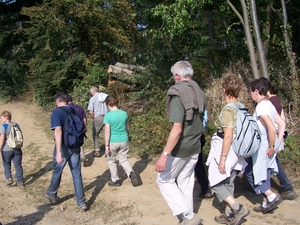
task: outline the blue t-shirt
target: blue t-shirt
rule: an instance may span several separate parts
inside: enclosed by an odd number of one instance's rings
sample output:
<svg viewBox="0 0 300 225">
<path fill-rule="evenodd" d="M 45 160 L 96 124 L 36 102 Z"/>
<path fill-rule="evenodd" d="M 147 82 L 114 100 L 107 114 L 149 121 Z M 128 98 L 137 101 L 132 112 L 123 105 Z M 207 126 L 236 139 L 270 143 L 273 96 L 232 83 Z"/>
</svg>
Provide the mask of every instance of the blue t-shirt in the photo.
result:
<svg viewBox="0 0 300 225">
<path fill-rule="evenodd" d="M 50 129 L 53 130 L 57 127 L 59 127 L 63 128 L 64 122 L 66 118 L 67 115 L 59 106 L 52 111 L 50 125 Z M 63 107 L 68 111 L 70 110 L 70 107 L 68 106 L 60 106 Z"/>
<path fill-rule="evenodd" d="M 51 130 L 53 130 L 56 128 L 54 127 L 59 127 L 63 128 L 64 122 L 67 116 L 67 113 L 62 109 L 61 109 L 62 107 L 68 111 L 69 113 L 71 109 L 69 106 L 61 106 L 56 108 L 52 111 L 50 125 Z M 74 112 L 81 118 L 77 111 Z"/>
<path fill-rule="evenodd" d="M 104 124 L 109 124 L 110 126 L 110 142 L 113 143 L 124 142 L 128 142 L 127 124 L 128 120 L 128 116 L 126 112 L 120 109 L 116 109 L 118 110 L 114 110 L 107 113 L 104 118 Z"/>
</svg>

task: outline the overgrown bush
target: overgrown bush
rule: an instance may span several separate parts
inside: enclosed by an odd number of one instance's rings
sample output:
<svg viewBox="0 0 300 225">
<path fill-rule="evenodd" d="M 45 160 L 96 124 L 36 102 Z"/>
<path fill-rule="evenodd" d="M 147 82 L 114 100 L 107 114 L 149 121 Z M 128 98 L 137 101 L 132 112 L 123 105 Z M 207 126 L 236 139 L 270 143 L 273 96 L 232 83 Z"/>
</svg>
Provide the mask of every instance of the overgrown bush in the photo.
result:
<svg viewBox="0 0 300 225">
<path fill-rule="evenodd" d="M 167 90 L 163 90 L 157 89 L 154 96 L 149 99 L 143 113 L 133 114 L 131 115 L 130 128 L 130 132 L 131 144 L 136 154 L 141 155 L 152 155 L 160 153 L 166 142 L 169 132 L 171 128 L 170 124 L 167 118 L 165 108 L 166 110 L 165 98 Z"/>
<path fill-rule="evenodd" d="M 74 103 L 75 103 L 81 106 L 86 110 L 88 106 L 88 102 L 91 96 L 90 92 L 90 88 L 93 86 L 99 87 L 100 86 L 107 86 L 108 78 L 106 71 L 107 70 L 106 66 L 99 64 L 91 64 L 87 69 L 87 73 L 84 75 L 82 80 L 77 83 L 74 84 L 74 88 L 72 93 L 70 93 L 72 96 Z"/>
</svg>

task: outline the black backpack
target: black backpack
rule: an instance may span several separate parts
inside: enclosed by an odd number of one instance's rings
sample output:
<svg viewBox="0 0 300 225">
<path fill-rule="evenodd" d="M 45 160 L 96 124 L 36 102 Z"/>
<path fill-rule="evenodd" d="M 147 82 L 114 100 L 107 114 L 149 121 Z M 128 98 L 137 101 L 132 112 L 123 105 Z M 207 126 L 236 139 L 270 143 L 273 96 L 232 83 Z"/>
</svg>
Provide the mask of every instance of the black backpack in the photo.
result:
<svg viewBox="0 0 300 225">
<path fill-rule="evenodd" d="M 62 130 L 62 142 L 66 147 L 73 148 L 81 147 L 83 145 L 84 141 L 85 133 L 83 132 L 84 128 L 84 125 L 82 120 L 80 117 L 73 108 L 70 107 L 69 111 L 63 108 L 64 107 L 58 107 L 63 110 L 67 115 L 64 122 Z"/>
</svg>

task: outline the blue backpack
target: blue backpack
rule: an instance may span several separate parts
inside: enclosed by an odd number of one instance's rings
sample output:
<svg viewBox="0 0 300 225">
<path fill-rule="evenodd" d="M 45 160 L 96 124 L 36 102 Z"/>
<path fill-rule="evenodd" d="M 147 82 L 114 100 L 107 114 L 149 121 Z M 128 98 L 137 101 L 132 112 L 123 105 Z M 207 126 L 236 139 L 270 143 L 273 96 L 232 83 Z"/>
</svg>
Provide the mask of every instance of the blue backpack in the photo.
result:
<svg viewBox="0 0 300 225">
<path fill-rule="evenodd" d="M 236 136 L 233 140 L 232 143 L 232 147 L 237 156 L 241 157 L 242 158 L 246 158 L 250 157 L 258 151 L 260 147 L 261 141 L 261 133 L 259 129 L 258 125 L 254 119 L 249 113 L 245 106 L 241 104 L 240 108 L 236 104 L 232 103 L 230 103 L 225 106 L 229 106 L 235 108 L 237 111 L 236 132 Z"/>
<path fill-rule="evenodd" d="M 70 107 L 69 111 L 68 111 L 62 107 L 58 107 L 63 110 L 67 115 L 64 122 L 62 130 L 62 142 L 66 147 L 73 148 L 81 147 L 83 145 L 84 141 L 85 133 L 83 132 L 84 128 L 84 125 L 82 120 L 80 117 L 73 108 Z"/>
</svg>

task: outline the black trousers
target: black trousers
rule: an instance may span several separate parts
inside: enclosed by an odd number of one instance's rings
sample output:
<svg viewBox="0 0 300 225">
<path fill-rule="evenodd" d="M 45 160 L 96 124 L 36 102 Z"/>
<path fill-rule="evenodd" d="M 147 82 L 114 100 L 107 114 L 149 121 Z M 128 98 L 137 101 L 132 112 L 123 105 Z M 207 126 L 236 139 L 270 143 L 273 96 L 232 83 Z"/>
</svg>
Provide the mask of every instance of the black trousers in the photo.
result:
<svg viewBox="0 0 300 225">
<path fill-rule="evenodd" d="M 206 141 L 205 140 L 205 135 L 202 134 L 200 138 L 201 146 L 201 152 L 199 153 L 198 160 L 195 167 L 195 175 L 198 182 L 201 187 L 201 193 L 204 194 L 208 192 L 209 187 L 209 183 L 207 175 L 206 169 L 202 160 L 203 160 L 203 155 L 202 151 Z"/>
</svg>

